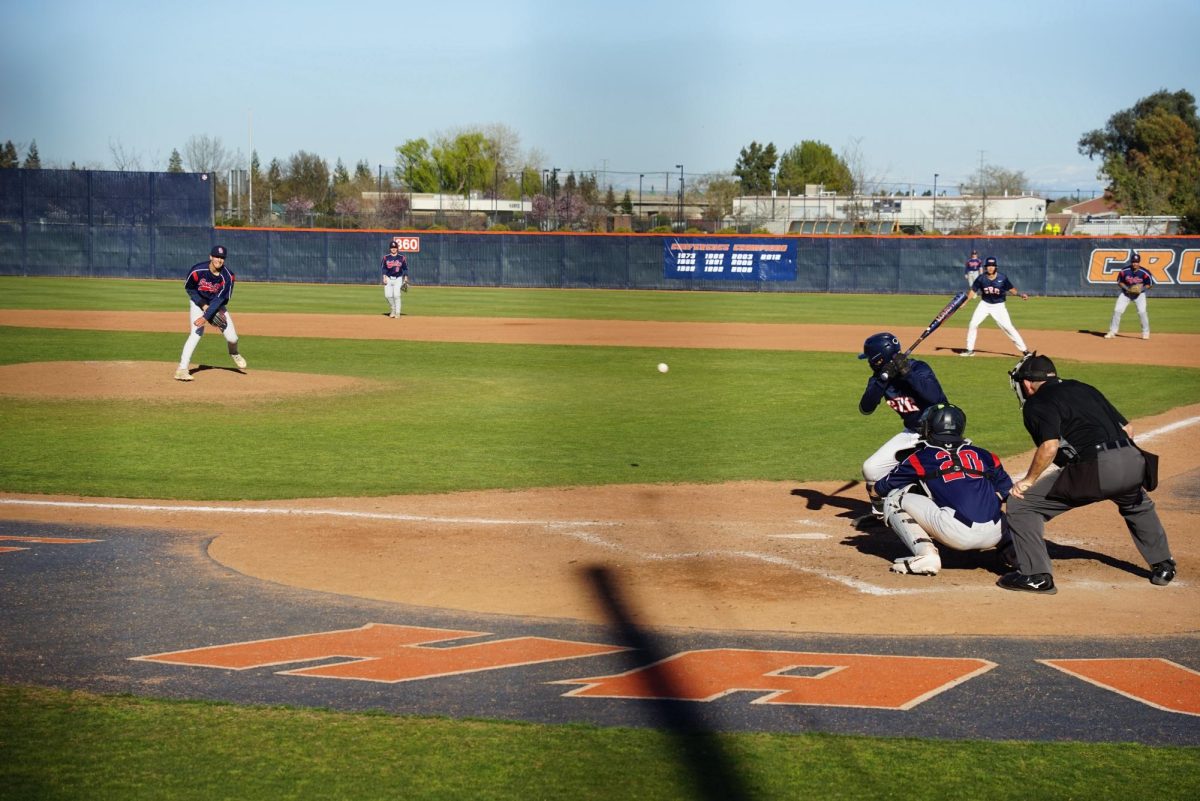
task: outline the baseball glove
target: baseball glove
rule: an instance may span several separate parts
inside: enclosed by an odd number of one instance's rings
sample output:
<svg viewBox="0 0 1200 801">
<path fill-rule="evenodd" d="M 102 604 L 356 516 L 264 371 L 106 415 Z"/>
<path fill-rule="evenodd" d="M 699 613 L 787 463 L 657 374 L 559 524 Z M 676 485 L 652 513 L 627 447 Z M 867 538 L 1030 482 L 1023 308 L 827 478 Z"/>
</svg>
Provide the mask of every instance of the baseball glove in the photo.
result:
<svg viewBox="0 0 1200 801">
<path fill-rule="evenodd" d="M 409 291 L 409 280 L 406 276 L 402 282 L 401 287 L 401 291 L 405 293 Z"/>
<path fill-rule="evenodd" d="M 1125 290 L 1129 295 L 1136 296 L 1142 293 L 1143 289 L 1143 285 L 1139 284 L 1135 284 L 1126 287 Z"/>
<path fill-rule="evenodd" d="M 210 323 L 220 331 L 224 332 L 228 325 L 227 313 L 225 309 L 221 309 L 211 317 Z"/>
</svg>

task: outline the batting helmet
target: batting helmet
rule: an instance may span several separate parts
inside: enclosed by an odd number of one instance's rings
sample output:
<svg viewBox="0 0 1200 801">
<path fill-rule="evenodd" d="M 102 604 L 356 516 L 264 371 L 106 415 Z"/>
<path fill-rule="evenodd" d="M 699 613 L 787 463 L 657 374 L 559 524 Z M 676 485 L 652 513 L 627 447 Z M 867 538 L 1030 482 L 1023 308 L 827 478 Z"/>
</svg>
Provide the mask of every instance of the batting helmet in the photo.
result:
<svg viewBox="0 0 1200 801">
<path fill-rule="evenodd" d="M 943 445 L 952 445 L 963 441 L 966 427 L 966 415 L 960 408 L 953 405 L 940 403 L 929 407 L 924 411 L 919 419 L 918 429 L 922 439 L 928 442 Z"/>
<path fill-rule="evenodd" d="M 859 354 L 858 359 L 866 359 L 873 370 L 877 372 L 886 364 L 901 350 L 900 343 L 894 334 L 887 332 L 880 332 L 869 337 L 864 341 L 863 352 Z"/>
</svg>

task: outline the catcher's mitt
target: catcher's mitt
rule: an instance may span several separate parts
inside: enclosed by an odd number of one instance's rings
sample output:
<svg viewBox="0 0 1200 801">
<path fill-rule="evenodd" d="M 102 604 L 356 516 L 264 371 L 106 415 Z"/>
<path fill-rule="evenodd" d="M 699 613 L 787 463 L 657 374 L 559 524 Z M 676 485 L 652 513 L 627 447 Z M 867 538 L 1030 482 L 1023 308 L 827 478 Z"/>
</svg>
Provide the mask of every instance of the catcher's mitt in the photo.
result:
<svg viewBox="0 0 1200 801">
<path fill-rule="evenodd" d="M 226 309 L 221 309 L 211 317 L 210 323 L 219 330 L 223 332 L 228 327 L 228 321 Z"/>
</svg>

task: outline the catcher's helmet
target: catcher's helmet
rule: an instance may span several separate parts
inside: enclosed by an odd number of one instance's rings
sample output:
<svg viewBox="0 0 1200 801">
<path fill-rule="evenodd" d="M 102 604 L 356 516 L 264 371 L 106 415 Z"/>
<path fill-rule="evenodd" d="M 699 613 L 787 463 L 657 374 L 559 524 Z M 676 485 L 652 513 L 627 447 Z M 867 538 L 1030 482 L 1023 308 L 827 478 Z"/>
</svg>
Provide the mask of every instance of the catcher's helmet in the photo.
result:
<svg viewBox="0 0 1200 801">
<path fill-rule="evenodd" d="M 966 415 L 960 408 L 951 404 L 944 404 L 940 403 L 929 407 L 924 411 L 919 419 L 918 428 L 922 439 L 928 442 L 944 445 L 952 445 L 963 441 L 966 427 Z"/>
<path fill-rule="evenodd" d="M 866 359 L 873 370 L 877 372 L 890 361 L 893 356 L 900 352 L 900 343 L 894 334 L 887 332 L 880 332 L 869 337 L 864 341 L 863 353 L 859 354 L 858 359 Z"/>
</svg>

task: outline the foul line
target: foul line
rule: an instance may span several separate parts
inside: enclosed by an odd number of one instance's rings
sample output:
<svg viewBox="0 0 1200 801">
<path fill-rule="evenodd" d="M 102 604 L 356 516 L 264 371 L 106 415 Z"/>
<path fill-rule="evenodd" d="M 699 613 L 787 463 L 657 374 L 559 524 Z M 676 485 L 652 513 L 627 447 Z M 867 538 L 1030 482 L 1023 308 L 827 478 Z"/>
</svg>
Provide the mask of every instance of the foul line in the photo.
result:
<svg viewBox="0 0 1200 801">
<path fill-rule="evenodd" d="M 735 558 L 762 562 L 818 576 L 870 595 L 901 595 L 931 591 L 884 588 L 853 578 L 810 568 L 789 559 L 751 551 L 726 551 L 720 550 L 667 554 L 635 551 L 579 528 L 624 525 L 613 521 L 543 521 L 461 517 L 436 517 L 408 514 L 359 512 L 331 509 L 301 509 L 262 507 L 246 507 L 53 501 L 0 498 L 0 505 L 166 512 L 216 513 L 250 515 L 328 516 L 345 518 L 438 524 L 458 524 L 512 526 L 538 525 L 550 530 L 560 530 L 566 536 L 598 547 L 629 554 L 648 561 L 661 561 L 703 558 Z M 1137 437 L 1141 442 L 1200 423 L 1200 417 L 1193 417 L 1149 431 Z M 783 535 L 798 538 L 816 537 L 814 532 L 801 535 Z"/>
</svg>

